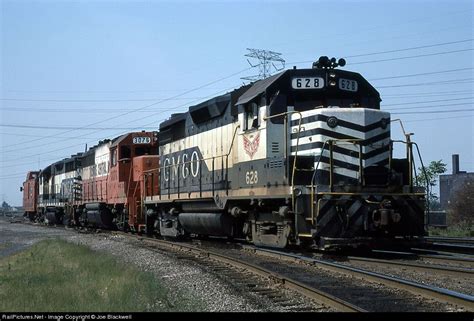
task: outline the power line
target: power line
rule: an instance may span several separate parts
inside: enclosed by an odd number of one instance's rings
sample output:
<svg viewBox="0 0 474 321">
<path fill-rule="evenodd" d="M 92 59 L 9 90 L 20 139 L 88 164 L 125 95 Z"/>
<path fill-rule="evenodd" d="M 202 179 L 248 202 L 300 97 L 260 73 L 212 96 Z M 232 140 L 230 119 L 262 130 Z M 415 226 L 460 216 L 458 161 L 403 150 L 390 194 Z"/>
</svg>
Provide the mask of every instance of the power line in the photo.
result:
<svg viewBox="0 0 474 321">
<path fill-rule="evenodd" d="M 39 162 L 37 161 L 29 161 L 25 162 L 14 162 L 16 163 L 12 165 L 8 165 L 0 167 L 2 169 L 16 167 L 24 165 L 35 164 Z M 56 161 L 59 159 L 64 159 L 70 157 L 70 153 L 68 156 L 60 156 L 41 159 L 42 162 L 48 161 L 48 162 L 52 161 Z M 85 146 L 85 142 L 83 145 L 82 143 L 80 144 L 69 146 L 67 147 Z M 96 143 L 97 141 L 96 139 L 94 142 L 90 142 L 92 143 Z"/>
<path fill-rule="evenodd" d="M 31 93 L 57 93 L 68 94 L 72 93 L 76 94 L 78 93 L 87 94 L 110 93 L 138 93 L 161 92 L 181 92 L 183 89 L 151 89 L 149 90 L 104 90 L 100 91 L 94 90 L 47 90 L 43 91 L 39 90 L 5 90 L 5 92 Z M 212 90 L 220 90 L 223 88 L 206 88 Z"/>
<path fill-rule="evenodd" d="M 463 79 L 455 79 L 443 81 L 430 82 L 424 83 L 406 84 L 382 86 L 378 86 L 377 88 L 386 88 L 407 87 L 417 86 L 436 85 L 445 85 L 463 83 L 471 83 L 474 78 L 465 78 Z"/>
<path fill-rule="evenodd" d="M 11 173 L 13 174 L 3 175 L 5 176 L 0 176 L 0 179 L 9 178 L 9 177 L 21 175 L 21 177 L 25 177 L 26 175 L 26 173 Z"/>
<path fill-rule="evenodd" d="M 92 109 L 83 108 L 77 109 L 65 109 L 43 108 L 39 109 L 35 108 L 23 108 L 5 107 L 0 110 L 9 111 L 23 111 L 46 112 L 66 112 L 89 113 L 104 113 L 125 112 L 129 109 L 115 109 L 117 108 L 101 109 L 96 108 Z M 67 99 L 63 100 L 59 99 L 22 99 L 0 98 L 0 100 L 11 101 L 21 101 L 44 102 L 113 102 L 154 101 L 159 98 L 149 99 L 112 99 L 108 100 L 104 99 L 97 100 L 79 99 Z M 403 78 L 446 73 L 464 71 L 473 70 L 474 68 L 461 68 L 459 69 L 455 69 L 431 72 L 385 77 L 368 79 L 369 81 L 393 79 Z M 205 97 L 183 97 L 172 99 L 175 100 L 187 100 L 202 99 Z M 153 112 L 151 111 L 141 110 L 138 112 Z M 465 42 L 463 41 L 458 41 L 451 43 Z M 421 46 L 424 47 L 432 47 L 433 45 L 428 46 Z M 384 88 L 386 87 L 380 86 L 376 88 Z M 388 98 L 388 95 L 383 96 Z"/>
<path fill-rule="evenodd" d="M 406 98 L 404 97 L 410 98 L 414 98 L 428 96 L 439 96 L 456 95 L 460 95 L 468 93 L 474 93 L 474 90 L 464 90 L 462 91 L 443 91 L 415 93 L 404 93 L 394 94 L 386 94 L 382 97 L 387 98 Z M 412 96 L 416 96 L 417 97 L 412 97 Z"/>
<path fill-rule="evenodd" d="M 25 174 L 20 176 L 6 177 L 0 177 L 0 179 L 5 180 L 16 179 L 21 178 L 26 176 L 26 172 Z"/>
<path fill-rule="evenodd" d="M 84 126 L 85 127 L 91 126 L 102 122 L 120 117 L 131 113 L 154 105 L 161 102 L 162 101 L 158 102 L 157 102 L 148 106 L 146 106 L 130 111 L 127 112 L 123 114 L 109 118 L 105 120 Z M 233 76 L 246 70 L 251 69 L 249 68 L 224 78 L 229 78 Z M 409 57 L 402 57 L 400 58 L 395 58 L 398 59 L 405 59 Z M 180 97 L 179 96 L 184 95 L 182 94 L 180 95 L 178 95 L 170 98 Z M 444 54 L 442 53 L 437 53 L 433 54 L 430 55 L 433 55 Z M 197 88 L 201 88 L 207 85 L 211 85 L 209 84 L 207 84 Z M 223 80 L 221 79 L 213 82 L 212 83 Z M 186 93 L 190 92 L 191 91 L 187 91 Z M 467 50 L 471 50 L 473 49 L 469 49 Z M 437 44 L 440 45 L 442 44 Z M 418 85 L 420 84 L 415 84 Z M 196 90 L 198 89 L 193 89 Z M 136 121 L 138 120 L 133 120 Z"/>
<path fill-rule="evenodd" d="M 474 39 L 470 38 L 471 39 L 467 39 L 458 41 L 447 42 L 428 45 L 399 49 L 384 51 L 374 52 L 370 53 L 347 56 L 343 57 L 345 58 L 353 58 L 358 57 L 375 55 L 391 53 L 407 51 L 422 49 L 435 47 L 448 45 L 460 43 L 472 42 Z"/>
<path fill-rule="evenodd" d="M 462 50 L 457 50 L 441 52 L 422 55 L 408 56 L 388 59 L 368 61 L 366 62 L 349 63 L 346 65 L 362 64 L 376 62 L 388 61 L 393 60 L 397 60 L 415 58 L 429 56 L 448 54 L 453 53 L 474 50 L 472 49 L 460 49 Z M 408 48 L 404 48 L 391 50 L 382 52 L 378 52 L 378 54 L 405 51 L 419 49 L 419 47 L 410 47 Z M 295 64 L 310 63 L 314 61 L 314 60 L 299 61 L 295 62 L 289 62 L 286 64 Z M 448 43 L 437 43 L 435 44 L 430 44 L 422 47 L 430 47 L 443 46 Z M 359 57 L 366 56 L 374 53 L 368 53 L 366 54 L 361 54 L 349 56 L 344 56 L 344 58 Z M 460 40 L 460 42 L 464 42 L 473 41 L 474 39 L 470 39 Z"/>
<path fill-rule="evenodd" d="M 117 112 L 126 111 L 126 109 L 89 109 L 85 108 L 81 109 L 60 109 L 44 108 L 40 109 L 34 108 L 19 108 L 8 107 L 1 109 L 5 111 L 20 112 L 31 111 L 39 113 L 47 113 L 51 112 L 58 113 L 112 113 Z M 394 104 L 385 104 L 384 107 L 411 104 L 416 104 L 436 102 L 451 101 L 464 100 L 469 99 L 473 99 L 473 97 L 465 97 L 461 98 L 456 98 L 439 100 L 423 101 L 409 102 Z M 89 127 L 85 129 L 84 128 L 70 127 L 54 127 L 56 128 L 42 126 L 41 129 L 73 129 L 75 128 L 84 130 L 95 129 L 105 130 L 110 129 L 116 129 L 114 128 L 95 128 Z M 41 128 L 25 125 L 13 125 L 4 127 L 19 127 L 28 126 L 24 128 Z M 157 111 L 153 110 L 143 110 L 138 112 L 147 113 L 153 113 Z"/>
<path fill-rule="evenodd" d="M 392 113 L 390 113 L 394 115 L 411 114 L 425 114 L 444 113 L 450 113 L 457 112 L 474 111 L 474 109 L 457 109 L 459 110 L 454 110 L 436 111 L 422 111 L 410 112 Z"/>
<path fill-rule="evenodd" d="M 0 127 L 24 128 L 37 129 L 47 129 L 62 130 L 66 129 L 71 130 L 113 130 L 117 129 L 122 130 L 132 130 L 136 128 L 137 127 L 90 127 L 86 128 L 82 127 L 78 127 L 56 126 L 44 126 L 30 125 L 8 124 L 0 124 Z M 154 128 L 149 128 L 145 127 L 145 129 L 152 129 Z"/>
<path fill-rule="evenodd" d="M 384 107 L 393 106 L 397 106 L 411 104 L 429 103 L 436 102 L 452 101 L 463 100 L 467 100 L 474 99 L 474 97 L 470 96 L 472 97 L 468 97 L 449 99 L 437 100 L 425 101 L 407 102 L 403 103 L 393 104 L 385 104 Z"/>
<path fill-rule="evenodd" d="M 392 27 L 396 26 L 409 24 L 420 21 L 427 20 L 425 19 L 414 19 L 400 23 L 393 24 L 389 25 L 385 24 L 379 26 L 375 26 L 367 27 L 355 30 L 351 30 L 350 34 L 347 32 L 336 34 L 323 34 L 319 39 L 329 38 L 333 39 L 334 37 L 343 36 L 347 37 L 348 36 L 352 37 L 356 34 L 364 33 L 366 36 L 366 30 L 376 30 L 382 28 Z M 448 30 L 458 29 L 462 27 L 457 26 L 453 27 L 440 29 L 435 30 L 431 29 L 428 31 L 421 32 L 417 27 L 416 32 L 411 34 L 408 34 L 409 36 L 414 35 L 437 33 Z M 381 41 L 394 39 L 401 38 L 406 38 L 407 36 L 406 34 L 395 37 L 384 37 L 383 39 L 377 38 L 377 41 Z M 351 44 L 369 43 L 374 41 L 373 40 L 363 42 L 359 41 Z M 447 16 L 451 15 L 443 13 L 442 19 L 446 19 L 446 15 Z M 463 10 L 458 13 L 466 14 L 466 10 Z M 435 16 L 430 16 L 431 21 Z M 313 38 L 307 38 L 307 40 L 313 40 Z M 438 23 L 439 19 L 436 20 Z M 284 54 L 289 54 L 288 52 Z M 299 39 L 300 41 L 303 39 Z"/>
<path fill-rule="evenodd" d="M 139 99 L 99 99 L 95 100 L 91 99 L 27 99 L 5 98 L 0 98 L 0 100 L 7 101 L 17 101 L 40 102 L 59 102 L 63 103 L 65 102 L 70 103 L 95 102 L 93 103 L 110 102 L 135 102 L 156 101 L 161 99 L 172 100 L 185 100 L 202 99 L 202 97 L 183 97 L 181 98 L 177 97 L 175 98 L 161 98 Z"/>
<path fill-rule="evenodd" d="M 241 73 L 251 69 L 253 67 L 249 67 L 244 69 L 213 81 L 206 83 L 202 85 L 186 91 L 180 94 L 158 101 L 148 105 L 133 109 L 121 114 L 86 125 L 80 128 L 85 128 L 118 118 L 156 105 L 167 101 L 171 99 L 177 98 L 211 85 L 217 83 L 235 76 Z M 65 131 L 58 134 L 65 134 L 73 131 L 77 129 L 72 129 Z M 40 138 L 29 141 L 30 143 L 42 140 L 44 138 Z M 56 135 L 51 135 L 50 139 Z M 21 146 L 24 148 L 27 146 Z M 147 116 L 150 117 L 151 115 Z"/>
<path fill-rule="evenodd" d="M 137 119 L 133 120 L 135 121 L 127 122 L 129 123 L 140 120 L 150 118 L 151 116 L 160 114 L 166 111 L 178 108 L 189 106 L 189 103 L 187 103 L 170 109 L 166 109 L 160 112 L 156 112 L 150 115 Z M 147 128 L 148 125 L 155 125 L 151 128 L 156 129 L 158 126 L 158 122 L 165 120 L 166 119 L 160 119 L 155 122 L 148 124 L 135 127 L 130 130 L 135 130 L 140 129 Z M 213 97 L 217 95 L 222 92 L 217 92 L 205 98 Z M 12 150 L 8 150 L 7 152 L 12 152 L 17 151 L 23 149 L 16 149 Z M 100 129 L 88 134 L 96 133 L 102 130 Z M 15 146 L 17 145 L 7 145 L 9 146 L 4 146 L 6 147 Z M 65 141 L 68 139 L 63 139 L 59 141 Z M 230 88 L 228 88 L 223 91 L 228 91 Z M 41 154 L 36 154 L 32 156 L 40 155 Z M 235 88 L 233 87 L 235 86 L 231 87 L 231 88 Z M 123 134 L 122 132 L 119 134 Z M 113 128 L 116 129 L 118 128 Z M 82 136 L 77 136 L 80 137 Z"/>
<path fill-rule="evenodd" d="M 78 144 L 74 145 L 70 145 L 63 148 L 61 148 L 41 153 L 34 154 L 26 156 L 22 156 L 25 157 L 30 157 L 37 156 L 45 154 L 49 154 L 49 153 L 66 149 L 77 146 L 81 146 L 83 144 Z M 148 124 L 142 125 L 132 128 L 132 130 L 140 130 L 144 128 L 147 128 L 147 126 L 152 125 L 166 119 L 159 119 L 159 120 L 152 122 Z M 17 151 L 22 151 L 24 150 L 23 146 L 22 148 L 5 151 L 3 152 L 7 152 L 9 153 Z M 128 133 L 126 132 L 119 132 L 119 133 L 112 135 L 114 137 Z M 175 109 L 188 106 L 188 104 L 182 104 L 184 105 L 177 106 L 172 109 Z M 151 115 L 150 115 L 143 117 L 136 120 L 135 121 L 144 119 L 148 119 Z M 213 94 L 207 97 L 213 97 L 219 94 L 220 92 Z M 13 167 L 17 165 L 15 164 L 16 165 L 8 166 L 4 166 L 1 168 Z M 157 115 L 162 113 L 165 111 L 161 111 L 154 114 L 155 115 Z M 2 160 L 1 162 L 8 162 L 13 160 Z M 95 141 L 87 142 L 92 144 L 96 143 L 96 139 Z M 229 90 L 229 88 L 224 90 L 225 91 Z M 152 128 L 158 128 L 157 123 L 157 126 Z M 15 145 L 8 145 L 11 146 L 17 146 Z M 100 131 L 101 130 L 97 130 L 96 132 Z M 29 162 L 32 163 L 36 163 L 34 162 Z"/>
<path fill-rule="evenodd" d="M 70 108 L 66 109 L 62 108 L 42 108 L 34 107 L 36 108 L 26 107 L 5 107 L 0 109 L 0 111 L 18 112 L 22 112 L 29 111 L 39 113 L 98 113 L 109 113 L 111 114 L 126 111 L 130 109 L 124 109 L 110 108 L 106 109 L 92 108 Z M 141 110 L 136 113 L 149 113 L 156 112 L 156 110 L 161 108 L 156 108 L 153 110 Z M 162 109 L 166 109 L 170 107 L 166 107 Z"/>
<path fill-rule="evenodd" d="M 421 122 L 426 121 L 441 120 L 456 119 L 469 117 L 473 117 L 474 115 L 464 115 L 460 116 L 445 117 L 435 118 L 431 118 L 427 119 L 427 118 L 411 120 L 406 120 L 402 121 L 405 123 L 410 122 Z"/>
<path fill-rule="evenodd" d="M 415 106 L 407 107 L 391 108 L 385 109 L 383 110 L 392 111 L 402 110 L 411 109 L 415 109 L 434 108 L 446 107 L 453 106 L 471 106 L 474 104 L 470 103 L 457 103 L 455 104 L 446 104 L 440 105 L 422 106 Z"/>
<path fill-rule="evenodd" d="M 372 63 L 383 62 L 400 60 L 418 58 L 432 56 L 444 55 L 449 54 L 463 52 L 471 51 L 474 50 L 474 49 L 470 48 L 469 49 L 465 49 L 449 51 L 434 53 L 409 56 L 394 58 L 376 60 L 360 62 L 350 63 L 347 64 L 350 65 L 356 65 Z"/>
<path fill-rule="evenodd" d="M 28 137 L 36 137 L 36 138 L 40 137 L 44 138 L 49 136 L 42 136 L 29 134 L 19 133 L 8 133 L 2 132 L 4 133 L 0 133 L 0 135 L 5 136 L 9 136 Z M 74 139 L 84 138 L 87 139 L 95 139 L 99 140 L 101 138 L 89 137 L 82 137 L 72 136 L 64 137 L 64 136 L 61 138 Z M 17 142 L 17 144 L 15 146 L 19 144 Z M 4 147 L 6 147 L 5 145 Z"/>
<path fill-rule="evenodd" d="M 401 78 L 414 77 L 428 75 L 439 74 L 453 72 L 462 71 L 473 70 L 474 68 L 459 68 L 461 69 L 442 70 L 444 71 L 428 72 L 415 74 L 403 75 L 387 77 L 376 78 L 368 79 L 370 81 L 379 80 L 394 79 Z"/>
</svg>

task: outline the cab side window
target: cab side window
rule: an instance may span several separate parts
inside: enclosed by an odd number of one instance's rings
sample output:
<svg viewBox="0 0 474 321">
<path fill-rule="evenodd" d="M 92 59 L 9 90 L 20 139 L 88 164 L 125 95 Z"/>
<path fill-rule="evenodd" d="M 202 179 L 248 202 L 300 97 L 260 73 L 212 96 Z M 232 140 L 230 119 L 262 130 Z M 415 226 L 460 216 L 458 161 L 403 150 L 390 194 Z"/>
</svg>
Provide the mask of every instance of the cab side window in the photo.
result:
<svg viewBox="0 0 474 321">
<path fill-rule="evenodd" d="M 114 149 L 111 153 L 111 164 L 112 168 L 114 166 L 116 166 L 117 162 L 117 149 Z"/>
<path fill-rule="evenodd" d="M 250 130 L 254 128 L 258 128 L 260 124 L 259 120 L 258 109 L 258 105 L 254 102 L 252 102 L 245 106 L 244 123 L 244 129 L 246 130 Z"/>
<path fill-rule="evenodd" d="M 121 146 L 120 149 L 120 159 L 130 159 L 131 157 L 131 150 L 129 146 Z"/>
</svg>

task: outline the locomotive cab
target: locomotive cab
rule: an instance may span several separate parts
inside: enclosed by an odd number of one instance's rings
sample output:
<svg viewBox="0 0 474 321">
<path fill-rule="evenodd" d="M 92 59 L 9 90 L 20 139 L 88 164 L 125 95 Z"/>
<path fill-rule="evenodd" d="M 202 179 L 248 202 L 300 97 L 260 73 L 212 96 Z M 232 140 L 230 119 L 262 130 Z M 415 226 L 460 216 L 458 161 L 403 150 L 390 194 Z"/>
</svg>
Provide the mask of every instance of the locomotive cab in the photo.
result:
<svg viewBox="0 0 474 321">
<path fill-rule="evenodd" d="M 157 132 L 146 132 L 142 131 L 121 136 L 114 140 L 110 146 L 110 171 L 107 178 L 107 185 L 109 189 L 107 195 L 107 199 L 108 209 L 102 211 L 109 211 L 114 218 L 115 224 L 119 229 L 129 230 L 140 232 L 145 231 L 145 218 L 142 208 L 141 198 L 143 197 L 142 192 L 145 188 L 144 181 L 144 171 L 158 168 L 157 145 Z"/>
</svg>

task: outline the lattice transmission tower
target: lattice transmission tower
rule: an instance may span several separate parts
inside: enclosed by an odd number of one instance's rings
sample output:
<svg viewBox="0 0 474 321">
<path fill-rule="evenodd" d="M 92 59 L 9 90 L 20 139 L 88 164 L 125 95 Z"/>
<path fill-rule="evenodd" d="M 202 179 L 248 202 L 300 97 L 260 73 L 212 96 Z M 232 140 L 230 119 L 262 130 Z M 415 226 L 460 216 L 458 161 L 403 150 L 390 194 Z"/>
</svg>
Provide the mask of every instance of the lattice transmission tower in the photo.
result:
<svg viewBox="0 0 474 321">
<path fill-rule="evenodd" d="M 248 58 L 247 60 L 251 67 L 259 67 L 259 73 L 258 75 L 243 77 L 241 79 L 250 81 L 254 81 L 266 78 L 272 74 L 272 70 L 279 71 L 285 68 L 285 60 L 280 56 L 283 54 L 272 51 L 260 49 L 256 49 L 246 48 L 249 52 L 244 56 L 255 59 L 258 59 L 259 63 L 254 65 Z M 274 64 L 277 63 L 277 65 Z"/>
</svg>

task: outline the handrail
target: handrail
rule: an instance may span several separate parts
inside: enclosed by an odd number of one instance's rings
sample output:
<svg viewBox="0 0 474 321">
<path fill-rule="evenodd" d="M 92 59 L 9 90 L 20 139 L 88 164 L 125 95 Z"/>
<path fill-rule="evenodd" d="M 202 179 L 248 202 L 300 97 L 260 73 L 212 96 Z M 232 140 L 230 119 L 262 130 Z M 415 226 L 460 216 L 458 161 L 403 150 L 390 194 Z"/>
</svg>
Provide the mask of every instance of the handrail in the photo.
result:
<svg viewBox="0 0 474 321">
<path fill-rule="evenodd" d="M 235 127 L 232 139 L 231 144 L 227 153 L 228 154 L 224 154 L 217 156 L 213 156 L 205 158 L 201 158 L 196 160 L 191 160 L 183 162 L 180 165 L 195 163 L 199 164 L 199 172 L 201 172 L 202 166 L 202 161 L 212 160 L 212 165 L 214 169 L 215 160 L 220 158 L 223 160 L 225 156 L 226 161 L 225 168 L 226 194 L 228 194 L 228 159 L 232 151 L 234 145 L 238 130 L 241 126 L 238 123 L 236 127 Z M 159 165 L 159 167 L 143 171 L 143 173 L 147 173 L 164 170 L 178 166 L 175 164 L 164 165 Z M 215 181 L 213 172 L 212 189 L 214 195 L 214 185 Z M 178 180 L 178 195 L 179 193 L 179 178 Z M 170 182 L 168 185 L 168 191 L 170 188 Z M 161 196 L 161 189 L 159 189 L 159 193 Z M 201 182 L 201 177 L 200 180 Z"/>
<path fill-rule="evenodd" d="M 314 181 L 318 167 L 319 167 L 320 161 L 322 157 L 325 147 L 325 146 L 329 140 L 329 139 L 325 141 L 324 142 L 322 148 L 321 146 L 321 151 L 316 165 L 314 169 L 314 172 L 311 180 L 311 184 L 312 186 L 314 185 Z"/>
<path fill-rule="evenodd" d="M 430 186 L 428 178 L 426 173 L 426 169 L 423 162 L 419 147 L 417 143 L 410 141 L 405 141 L 395 140 L 391 142 L 396 142 L 405 144 L 407 145 L 407 149 L 410 148 L 410 152 L 412 152 L 411 144 L 412 145 L 416 146 L 418 156 L 420 160 L 421 165 L 425 180 L 426 186 L 426 203 L 428 215 L 430 211 L 429 208 L 430 204 L 429 200 L 430 190 Z M 409 165 L 409 166 L 409 171 L 413 170 L 411 165 Z M 409 182 L 411 187 L 413 182 Z"/>
<path fill-rule="evenodd" d="M 224 157 L 228 157 L 230 154 L 232 150 L 238 128 L 240 128 L 240 125 L 236 125 L 238 126 L 235 128 L 233 137 L 229 151 L 227 154 L 223 154 L 218 156 L 213 156 L 205 158 L 203 158 L 195 160 L 191 160 L 180 163 L 182 164 L 195 163 L 199 161 L 203 161 L 208 160 Z M 148 172 L 160 169 L 165 168 L 176 166 L 176 164 L 169 164 L 171 165 L 161 166 L 161 164 L 158 168 L 152 169 L 143 172 Z"/>
<path fill-rule="evenodd" d="M 229 186 L 228 181 L 228 161 L 229 155 L 230 155 L 234 144 L 235 138 L 237 134 L 237 130 L 240 128 L 240 124 L 237 124 L 236 128 L 235 128 L 233 136 L 229 150 L 226 156 L 226 173 L 225 177 L 226 185 L 226 195 L 228 195 Z"/>
<path fill-rule="evenodd" d="M 406 140 L 405 142 L 401 141 L 403 143 L 407 144 L 407 158 L 409 162 L 409 172 L 408 170 L 410 187 L 412 190 L 413 186 L 413 176 L 412 178 L 413 171 L 412 167 L 414 166 L 413 158 L 413 154 L 412 147 L 413 143 L 411 141 L 411 137 L 414 133 L 408 133 L 406 132 L 401 119 L 393 119 L 395 120 L 391 120 L 391 122 L 396 122 L 397 120 L 400 124 L 403 134 L 404 135 Z M 400 141 L 393 141 L 396 142 L 400 142 Z"/>
<path fill-rule="evenodd" d="M 365 141 L 362 139 L 336 139 L 332 138 L 325 141 L 324 141 L 323 145 L 321 148 L 321 152 L 320 152 L 317 164 L 314 169 L 314 172 L 311 181 L 311 185 L 314 185 L 314 181 L 317 169 L 319 167 L 320 161 L 323 155 L 325 149 L 325 145 L 328 143 L 335 142 L 346 142 L 354 144 L 359 143 Z M 359 160 L 361 160 L 362 156 L 362 154 L 360 150 L 359 152 Z"/>
</svg>

